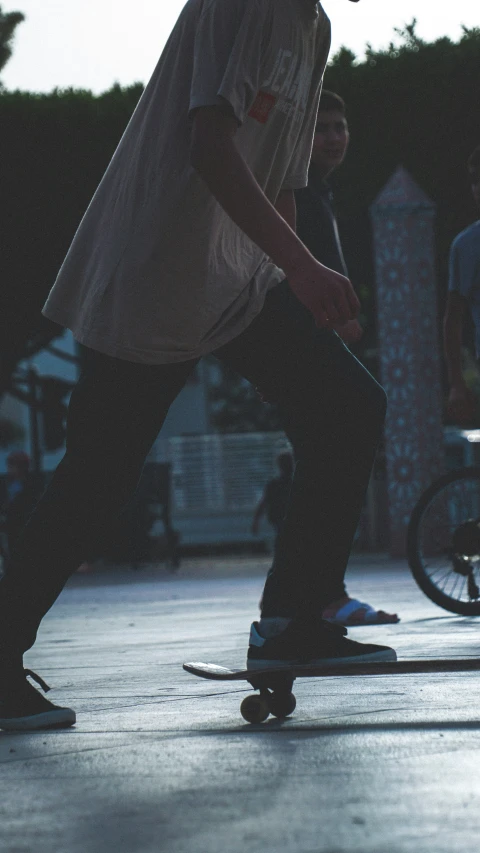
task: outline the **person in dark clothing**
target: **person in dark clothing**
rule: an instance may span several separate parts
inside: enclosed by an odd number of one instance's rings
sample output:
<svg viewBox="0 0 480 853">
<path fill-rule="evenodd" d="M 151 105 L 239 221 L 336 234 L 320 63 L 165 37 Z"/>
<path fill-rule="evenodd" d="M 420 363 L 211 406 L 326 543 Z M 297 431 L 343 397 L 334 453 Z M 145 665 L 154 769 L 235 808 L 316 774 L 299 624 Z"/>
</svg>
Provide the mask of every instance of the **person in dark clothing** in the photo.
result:
<svg viewBox="0 0 480 853">
<path fill-rule="evenodd" d="M 333 192 L 327 179 L 331 172 L 344 161 L 349 142 L 349 133 L 345 110 L 345 104 L 342 98 L 333 92 L 323 90 L 321 95 L 309 173 L 308 186 L 296 191 L 295 195 L 297 210 L 297 233 L 302 234 L 302 240 L 316 258 L 322 258 L 322 263 L 347 277 L 348 273 L 341 245 L 333 204 Z"/>
<path fill-rule="evenodd" d="M 294 465 L 292 454 L 287 451 L 278 455 L 277 460 L 280 475 L 272 479 L 266 484 L 262 497 L 256 508 L 252 523 L 252 535 L 257 535 L 261 518 L 265 515 L 278 536 L 285 515 L 293 479 Z"/>
<path fill-rule="evenodd" d="M 327 178 L 344 160 L 349 142 L 349 134 L 345 102 L 338 94 L 324 89 L 320 99 L 307 187 L 297 190 L 295 194 L 297 213 L 297 234 L 315 258 L 326 266 L 348 277 L 348 272 L 342 248 L 335 214 L 333 192 Z M 345 571 L 336 570 L 331 573 L 329 584 L 324 586 L 324 593 L 328 597 L 321 616 L 329 621 L 344 625 L 381 624 L 396 623 L 400 620 L 396 614 L 390 614 L 350 597 L 347 592 L 344 579 Z M 345 343 L 351 345 L 360 339 L 363 331 L 355 318 L 348 323 L 334 328 Z"/>
<path fill-rule="evenodd" d="M 443 322 L 444 340 L 444 350 L 448 376 L 449 392 L 447 407 L 448 414 L 456 424 L 468 425 L 475 421 L 476 413 L 476 396 L 468 386 L 463 375 L 463 327 L 466 320 L 472 322 L 475 333 L 475 348 L 477 359 L 480 364 L 480 219 L 478 219 L 456 236 L 450 248 L 448 293 Z M 468 159 L 467 166 L 473 197 L 476 205 L 480 211 L 480 146 L 477 146 Z"/>
</svg>

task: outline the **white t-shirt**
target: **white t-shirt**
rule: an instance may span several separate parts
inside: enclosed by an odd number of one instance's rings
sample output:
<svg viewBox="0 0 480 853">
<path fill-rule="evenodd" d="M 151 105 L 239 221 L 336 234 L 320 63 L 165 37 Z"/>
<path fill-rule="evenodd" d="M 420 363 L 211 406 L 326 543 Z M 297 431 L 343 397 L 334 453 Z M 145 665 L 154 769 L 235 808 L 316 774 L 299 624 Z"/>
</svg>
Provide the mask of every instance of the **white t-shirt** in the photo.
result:
<svg viewBox="0 0 480 853">
<path fill-rule="evenodd" d="M 320 5 L 316 18 L 307 0 L 188 0 L 100 185 L 82 221 L 43 311 L 48 318 L 71 329 L 78 342 L 111 356 L 147 364 L 180 362 L 204 355 L 240 334 L 261 310 L 266 292 L 285 276 L 229 218 L 190 163 L 191 113 L 198 107 L 229 103 L 241 125 L 235 137 L 236 145 L 272 204 L 282 189 L 296 189 L 306 186 L 321 84 L 330 44 L 330 23 Z"/>
</svg>

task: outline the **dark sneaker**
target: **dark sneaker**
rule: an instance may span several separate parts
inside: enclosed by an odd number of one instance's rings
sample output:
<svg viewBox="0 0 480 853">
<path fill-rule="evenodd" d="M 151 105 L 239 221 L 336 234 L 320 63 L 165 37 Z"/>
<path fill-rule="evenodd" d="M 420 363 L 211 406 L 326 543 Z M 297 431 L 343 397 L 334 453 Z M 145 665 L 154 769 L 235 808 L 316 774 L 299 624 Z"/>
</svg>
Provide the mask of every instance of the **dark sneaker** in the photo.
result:
<svg viewBox="0 0 480 853">
<path fill-rule="evenodd" d="M 28 675 L 47 693 L 50 689 L 42 679 L 30 670 L 26 669 L 21 677 L 16 678 L 9 683 L 8 689 L 4 692 L 4 686 L 0 685 L 0 729 L 15 731 L 27 731 L 57 727 L 65 727 L 73 725 L 76 721 L 76 715 L 72 709 L 56 706 L 40 694 L 27 680 Z"/>
<path fill-rule="evenodd" d="M 293 665 L 298 666 L 337 666 L 376 662 L 397 661 L 396 653 L 391 647 L 361 643 L 347 639 L 347 630 L 340 626 L 334 625 L 313 617 L 303 619 L 293 619 L 286 629 L 275 637 L 266 639 L 261 636 L 258 623 L 254 622 L 251 627 L 250 642 L 247 659 L 247 669 L 254 669 L 282 667 Z"/>
</svg>

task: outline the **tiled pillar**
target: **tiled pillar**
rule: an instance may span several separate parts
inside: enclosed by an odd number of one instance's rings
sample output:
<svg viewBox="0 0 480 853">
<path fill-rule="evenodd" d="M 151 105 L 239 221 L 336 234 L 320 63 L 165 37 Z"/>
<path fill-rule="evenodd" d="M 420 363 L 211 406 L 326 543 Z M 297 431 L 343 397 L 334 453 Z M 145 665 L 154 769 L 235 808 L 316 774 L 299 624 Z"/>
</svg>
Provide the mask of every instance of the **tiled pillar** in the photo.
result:
<svg viewBox="0 0 480 853">
<path fill-rule="evenodd" d="M 388 486 L 390 538 L 390 552 L 397 556 L 404 556 L 406 531 L 412 509 L 421 493 L 443 470 L 444 456 L 442 414 L 441 366 L 438 327 L 433 225 L 435 206 L 403 168 L 399 167 L 371 207 L 374 237 L 379 353 L 382 383 L 388 396 L 388 409 L 386 425 L 386 458 Z"/>
</svg>

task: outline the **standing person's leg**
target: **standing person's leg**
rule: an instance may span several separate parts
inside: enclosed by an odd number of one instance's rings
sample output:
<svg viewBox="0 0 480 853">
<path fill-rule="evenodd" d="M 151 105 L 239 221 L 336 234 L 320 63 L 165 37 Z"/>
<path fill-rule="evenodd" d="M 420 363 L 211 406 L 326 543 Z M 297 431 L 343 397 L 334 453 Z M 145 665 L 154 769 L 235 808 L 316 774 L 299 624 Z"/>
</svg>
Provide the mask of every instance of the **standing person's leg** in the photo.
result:
<svg viewBox="0 0 480 853">
<path fill-rule="evenodd" d="M 269 292 L 262 312 L 245 332 L 234 341 L 219 350 L 216 355 L 258 387 L 266 399 L 278 405 L 284 426 L 293 446 L 296 465 L 287 513 L 278 538 L 273 568 L 268 577 L 263 597 L 262 624 L 270 619 L 287 625 L 289 619 L 316 620 L 332 595 L 332 588 L 341 587 L 365 495 L 385 415 L 386 404 L 384 391 L 333 332 L 317 328 L 311 315 L 298 301 L 285 282 Z"/>
<path fill-rule="evenodd" d="M 67 580 L 89 553 L 101 550 L 114 534 L 116 521 L 135 491 L 145 459 L 162 425 L 169 408 L 195 366 L 195 362 L 170 365 L 140 365 L 91 352 L 81 377 L 72 394 L 68 412 L 66 453 L 24 529 L 19 547 L 9 562 L 7 573 L 0 583 L 0 719 L 5 716 L 1 707 L 6 685 L 23 677 L 22 654 L 33 645 L 40 621 L 57 598 Z"/>
</svg>

